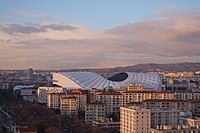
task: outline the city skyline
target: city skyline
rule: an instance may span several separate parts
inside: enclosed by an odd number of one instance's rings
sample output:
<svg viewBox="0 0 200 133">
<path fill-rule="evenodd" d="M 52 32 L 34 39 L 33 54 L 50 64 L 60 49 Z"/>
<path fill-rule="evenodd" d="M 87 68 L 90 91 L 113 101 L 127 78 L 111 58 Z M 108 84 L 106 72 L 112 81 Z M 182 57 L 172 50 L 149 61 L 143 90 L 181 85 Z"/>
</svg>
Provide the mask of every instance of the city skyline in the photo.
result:
<svg viewBox="0 0 200 133">
<path fill-rule="evenodd" d="M 46 1 L 27 1 L 23 0 L 14 2 L 8 1 L 1 1 L 0 12 L 0 56 L 1 62 L 0 69 L 25 69 L 31 67 L 35 69 L 60 69 L 83 68 L 101 68 L 132 65 L 143 63 L 163 63 L 186 62 L 200 62 L 200 47 L 199 43 L 200 31 L 198 27 L 200 26 L 200 2 L 196 0 L 192 1 L 182 1 L 178 0 L 170 1 L 155 1 L 147 2 L 129 1 L 102 1 L 96 2 L 88 0 L 83 2 L 61 1 L 56 1 L 52 2 Z"/>
</svg>

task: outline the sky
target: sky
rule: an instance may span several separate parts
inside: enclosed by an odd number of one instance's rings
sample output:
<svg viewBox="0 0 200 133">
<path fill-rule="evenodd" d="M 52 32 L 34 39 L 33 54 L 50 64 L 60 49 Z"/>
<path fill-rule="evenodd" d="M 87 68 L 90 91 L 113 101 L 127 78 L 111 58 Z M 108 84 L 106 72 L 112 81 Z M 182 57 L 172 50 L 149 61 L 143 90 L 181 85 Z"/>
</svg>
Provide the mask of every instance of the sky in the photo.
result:
<svg viewBox="0 0 200 133">
<path fill-rule="evenodd" d="M 186 0 L 136 0 L 83 0 L 58 0 L 54 1 L 46 0 L 17 0 L 13 1 L 5 0 L 0 0 L 0 69 L 25 69 L 31 67 L 35 69 L 60 69 L 93 68 L 102 68 L 124 66 L 133 65 L 141 63 L 169 63 L 192 62 L 200 62 L 200 0 L 194 0 L 190 1 Z"/>
</svg>

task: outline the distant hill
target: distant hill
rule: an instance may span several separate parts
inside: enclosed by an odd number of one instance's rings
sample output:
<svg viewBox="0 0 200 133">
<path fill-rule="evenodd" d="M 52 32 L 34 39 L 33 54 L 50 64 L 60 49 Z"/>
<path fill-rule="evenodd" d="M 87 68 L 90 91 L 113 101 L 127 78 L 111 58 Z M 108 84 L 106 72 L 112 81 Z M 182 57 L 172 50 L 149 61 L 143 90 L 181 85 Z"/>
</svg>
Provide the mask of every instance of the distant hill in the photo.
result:
<svg viewBox="0 0 200 133">
<path fill-rule="evenodd" d="M 160 71 L 160 72 L 164 71 L 175 72 L 192 71 L 200 71 L 200 63 L 190 63 L 187 62 L 183 63 L 178 63 L 162 64 L 156 64 L 152 63 L 146 64 L 138 64 L 133 66 L 119 67 L 107 69 L 110 72 L 145 72 Z"/>
<path fill-rule="evenodd" d="M 187 72 L 192 71 L 192 72 L 196 71 L 200 71 L 200 63 L 193 63 L 185 62 L 183 63 L 179 63 L 161 64 L 150 63 L 146 64 L 139 64 L 131 66 L 119 67 L 112 68 L 96 69 L 75 69 L 65 70 L 61 70 L 62 72 L 67 71 L 89 71 L 99 73 L 113 73 L 130 72 L 156 72 L 154 71 L 161 72 L 165 71 L 172 72 L 183 72 L 183 71 Z"/>
<path fill-rule="evenodd" d="M 119 67 L 112 68 L 94 69 L 73 69 L 55 70 L 35 70 L 38 72 L 44 71 L 47 72 L 74 72 L 74 71 L 78 72 L 85 71 L 94 72 L 99 74 L 112 73 L 130 72 L 161 72 L 165 71 L 170 72 L 189 72 L 200 71 L 200 63 L 193 63 L 185 62 L 183 63 L 178 63 L 160 64 L 151 63 L 143 64 L 139 64 L 131 66 Z"/>
</svg>

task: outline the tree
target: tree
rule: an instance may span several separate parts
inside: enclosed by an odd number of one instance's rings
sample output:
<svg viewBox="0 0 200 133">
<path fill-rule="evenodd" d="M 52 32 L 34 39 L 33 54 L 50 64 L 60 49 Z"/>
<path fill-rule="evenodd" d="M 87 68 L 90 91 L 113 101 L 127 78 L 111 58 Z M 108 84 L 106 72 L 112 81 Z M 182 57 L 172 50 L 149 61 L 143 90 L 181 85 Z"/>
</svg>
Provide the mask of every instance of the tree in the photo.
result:
<svg viewBox="0 0 200 133">
<path fill-rule="evenodd" d="M 54 127 L 50 127 L 45 130 L 45 133 L 61 133 L 61 131 L 57 128 L 59 127 L 52 126 Z"/>
<path fill-rule="evenodd" d="M 45 133 L 45 129 L 43 125 L 38 125 L 37 129 L 37 133 Z"/>
<path fill-rule="evenodd" d="M 1 133 L 8 133 L 8 131 L 6 127 L 2 126 L 1 129 Z"/>
</svg>

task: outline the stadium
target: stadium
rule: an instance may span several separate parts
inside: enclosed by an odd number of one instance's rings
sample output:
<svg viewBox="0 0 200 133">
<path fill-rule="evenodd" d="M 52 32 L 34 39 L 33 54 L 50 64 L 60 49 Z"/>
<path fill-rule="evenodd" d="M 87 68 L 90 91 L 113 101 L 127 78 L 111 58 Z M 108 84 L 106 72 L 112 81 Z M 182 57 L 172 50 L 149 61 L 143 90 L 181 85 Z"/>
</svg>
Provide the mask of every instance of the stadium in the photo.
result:
<svg viewBox="0 0 200 133">
<path fill-rule="evenodd" d="M 127 72 L 118 74 L 112 77 L 107 79 L 104 77 L 93 72 L 64 72 L 60 73 L 53 73 L 53 76 L 54 84 L 56 84 L 65 88 L 76 88 L 89 89 L 91 88 L 102 89 L 109 86 L 120 86 L 131 84 L 140 84 L 145 88 L 151 88 L 156 90 L 160 90 L 160 82 L 161 80 L 160 75 L 156 74 L 148 73 L 143 73 Z"/>
</svg>

